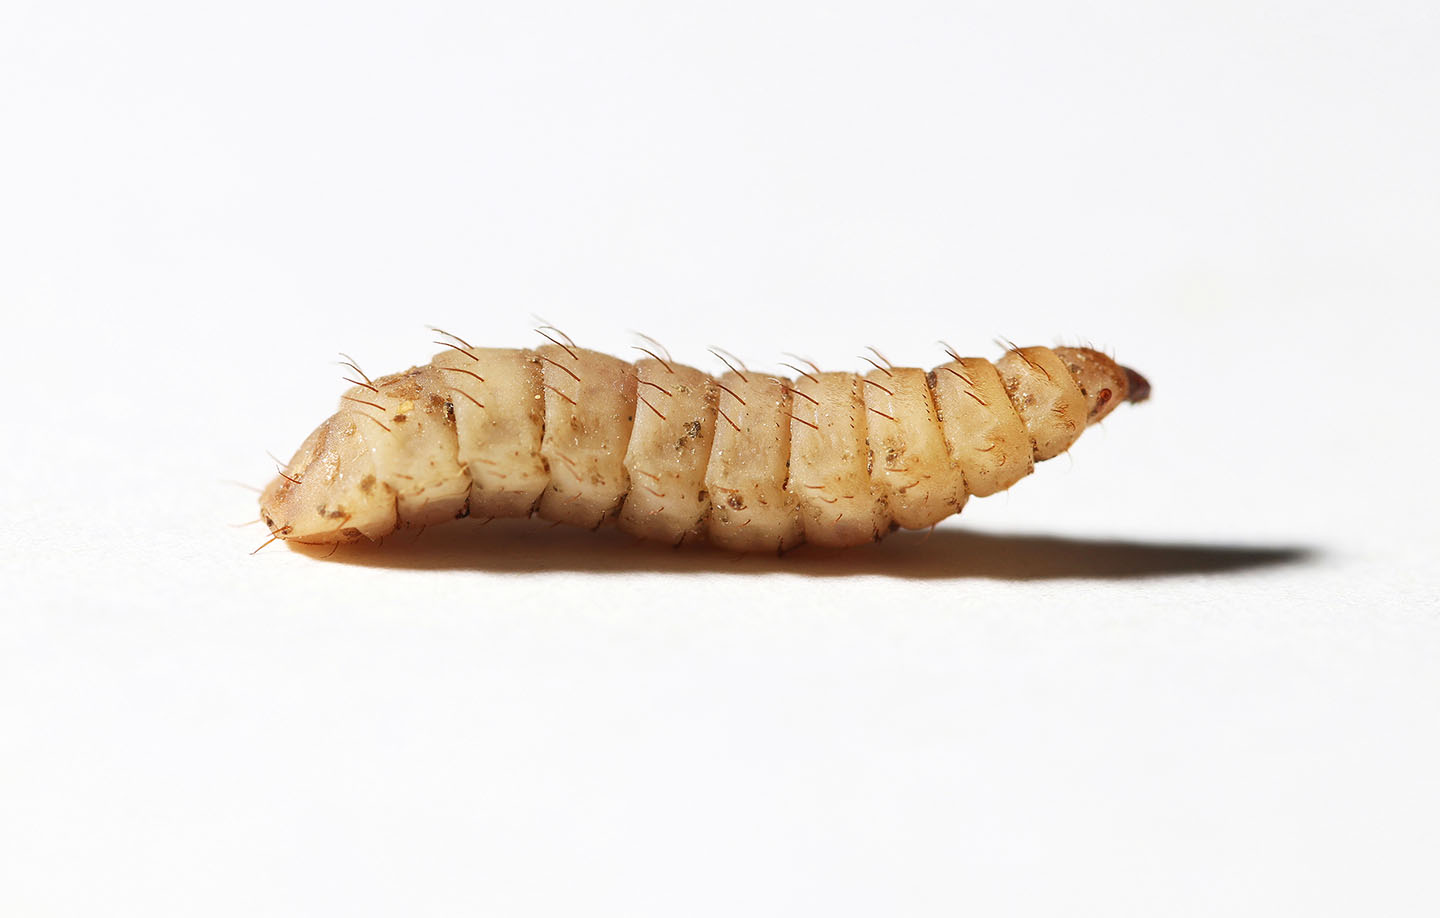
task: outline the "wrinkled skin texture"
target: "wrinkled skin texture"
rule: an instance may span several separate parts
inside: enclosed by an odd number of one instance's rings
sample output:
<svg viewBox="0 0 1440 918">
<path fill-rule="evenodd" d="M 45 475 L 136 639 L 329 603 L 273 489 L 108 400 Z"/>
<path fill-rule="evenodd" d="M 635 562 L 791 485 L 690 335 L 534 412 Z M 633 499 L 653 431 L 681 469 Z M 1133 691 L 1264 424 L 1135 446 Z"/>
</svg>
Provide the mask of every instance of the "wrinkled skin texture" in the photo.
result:
<svg viewBox="0 0 1440 918">
<path fill-rule="evenodd" d="M 466 516 L 486 518 L 528 516 L 593 528 L 611 521 L 639 537 L 675 543 L 703 538 L 731 550 L 784 550 L 805 541 L 839 548 L 877 540 L 895 528 L 924 529 L 961 510 L 968 498 L 1001 492 L 1071 445 L 1122 402 L 1148 398 L 1149 382 L 1092 348 L 1015 348 L 994 363 L 978 358 L 959 358 L 930 371 L 886 366 L 866 374 L 806 372 L 793 381 L 740 370 L 717 378 L 659 358 L 632 363 L 557 343 L 537 350 L 451 348 L 425 366 L 356 386 L 343 395 L 340 409 L 311 435 L 261 497 L 262 517 L 276 538 L 307 544 L 346 542 Z"/>
</svg>

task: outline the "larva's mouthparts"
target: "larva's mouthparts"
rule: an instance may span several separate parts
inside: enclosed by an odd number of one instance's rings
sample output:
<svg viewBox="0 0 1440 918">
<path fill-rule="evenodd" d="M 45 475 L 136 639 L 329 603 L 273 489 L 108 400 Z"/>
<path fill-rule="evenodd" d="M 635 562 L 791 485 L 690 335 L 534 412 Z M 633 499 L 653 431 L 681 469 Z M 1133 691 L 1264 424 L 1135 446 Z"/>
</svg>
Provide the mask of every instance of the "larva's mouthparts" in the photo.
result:
<svg viewBox="0 0 1440 918">
<path fill-rule="evenodd" d="M 1131 368 L 1122 366 L 1121 368 L 1126 375 L 1129 394 L 1127 400 L 1133 403 L 1140 403 L 1148 400 L 1151 393 L 1151 385 L 1145 377 Z"/>
</svg>

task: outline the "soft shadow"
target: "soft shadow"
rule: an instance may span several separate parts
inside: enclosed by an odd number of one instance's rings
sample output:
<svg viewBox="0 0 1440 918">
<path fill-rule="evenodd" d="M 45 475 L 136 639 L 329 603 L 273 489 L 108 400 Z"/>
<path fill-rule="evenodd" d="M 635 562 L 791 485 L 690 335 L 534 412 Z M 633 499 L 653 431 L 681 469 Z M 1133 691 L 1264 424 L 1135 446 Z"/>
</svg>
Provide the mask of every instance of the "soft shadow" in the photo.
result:
<svg viewBox="0 0 1440 918">
<path fill-rule="evenodd" d="M 431 528 L 418 535 L 400 532 L 378 544 L 358 543 L 331 549 L 292 545 L 293 550 L 335 563 L 412 570 L 470 570 L 505 573 L 556 572 L 624 573 L 643 572 L 733 574 L 786 574 L 825 577 L 875 575 L 907 579 L 946 579 L 979 578 L 1020 581 L 1058 579 L 1122 579 L 1199 574 L 1220 574 L 1309 561 L 1314 553 L 1305 547 L 1108 541 L 1028 535 L 987 534 L 957 529 L 938 529 L 931 533 L 896 533 L 879 544 L 841 551 L 804 546 L 781 557 L 768 554 L 738 555 L 700 544 L 675 548 L 635 540 L 612 529 L 590 532 L 563 527 L 546 527 L 530 521 L 497 521 L 487 524 L 467 522 Z"/>
</svg>

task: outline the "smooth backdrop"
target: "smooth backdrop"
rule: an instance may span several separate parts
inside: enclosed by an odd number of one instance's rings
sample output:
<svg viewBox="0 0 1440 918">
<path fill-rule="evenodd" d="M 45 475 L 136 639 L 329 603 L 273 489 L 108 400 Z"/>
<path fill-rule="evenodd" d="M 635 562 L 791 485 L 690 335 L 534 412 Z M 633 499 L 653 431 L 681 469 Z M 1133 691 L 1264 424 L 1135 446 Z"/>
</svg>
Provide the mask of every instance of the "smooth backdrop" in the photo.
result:
<svg viewBox="0 0 1440 918">
<path fill-rule="evenodd" d="M 1440 287 L 1440 25 L 1433 2 L 957 3 L 104 3 L 10 0 L 0 5 L 0 441 L 0 912 L 9 915 L 1435 915 L 1440 908 L 1440 650 L 1434 360 Z M 999 336 L 1025 343 L 1094 342 L 1151 376 L 1154 400 L 1125 408 L 1031 478 L 937 529 L 849 552 L 743 559 L 531 524 L 455 525 L 321 560 L 262 542 L 252 491 L 334 406 L 344 350 L 374 375 L 430 359 L 433 323 L 483 345 L 532 345 L 542 318 L 595 348 L 630 355 L 642 331 L 709 371 L 715 344 L 768 371 L 791 350 L 831 368 L 860 369 L 867 344 L 908 365 L 942 361 L 938 340 L 993 358 Z"/>
</svg>

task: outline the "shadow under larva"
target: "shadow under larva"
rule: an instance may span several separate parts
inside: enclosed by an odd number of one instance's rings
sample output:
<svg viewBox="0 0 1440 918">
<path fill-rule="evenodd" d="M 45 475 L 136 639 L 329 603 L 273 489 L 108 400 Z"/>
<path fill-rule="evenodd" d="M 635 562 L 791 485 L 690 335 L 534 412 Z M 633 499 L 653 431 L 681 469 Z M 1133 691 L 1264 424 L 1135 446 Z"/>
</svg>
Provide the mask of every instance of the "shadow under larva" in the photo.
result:
<svg viewBox="0 0 1440 918">
<path fill-rule="evenodd" d="M 404 570 L 444 570 L 515 574 L 577 572 L 600 574 L 661 573 L 712 573 L 741 575 L 796 575 L 820 578 L 871 576 L 910 580 L 984 579 L 1020 582 L 1058 580 L 1124 580 L 1195 575 L 1225 575 L 1312 562 L 1317 552 L 1307 547 L 1183 542 L 1148 542 L 1023 534 L 982 533 L 942 526 L 931 533 L 902 534 L 875 545 L 848 550 L 803 546 L 782 556 L 765 553 L 724 553 L 688 546 L 680 549 L 632 537 L 612 528 L 595 534 L 566 527 L 538 527 L 518 519 L 482 525 L 476 523 L 394 535 L 380 544 L 364 541 L 338 546 L 298 546 L 306 555 L 332 563 Z"/>
<path fill-rule="evenodd" d="M 533 349 L 480 348 L 445 332 L 444 350 L 425 365 L 374 380 L 347 358 L 352 387 L 341 396 L 339 410 L 315 429 L 260 497 L 261 513 L 273 539 L 310 547 L 382 539 L 399 529 L 421 530 L 459 518 L 500 519 L 530 517 L 587 529 L 611 525 L 639 539 L 674 545 L 703 540 L 728 551 L 785 554 L 802 545 L 835 550 L 875 542 L 896 529 L 928 530 L 976 498 L 1004 491 L 1032 472 L 1036 463 L 1063 453 L 1122 402 L 1142 402 L 1150 394 L 1146 378 L 1091 348 L 1010 347 L 998 361 L 957 356 L 930 370 L 895 366 L 878 353 L 864 374 L 790 365 L 793 378 L 761 373 L 716 350 L 728 370 L 717 377 L 677 362 L 660 346 L 633 363 L 579 347 L 561 331 L 539 328 L 547 343 Z"/>
</svg>

